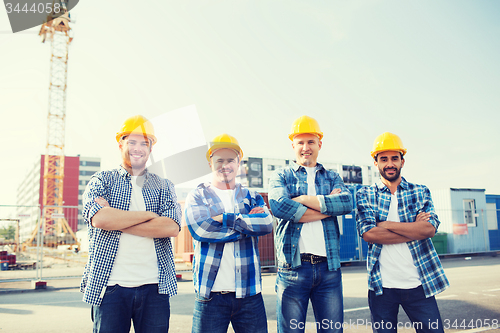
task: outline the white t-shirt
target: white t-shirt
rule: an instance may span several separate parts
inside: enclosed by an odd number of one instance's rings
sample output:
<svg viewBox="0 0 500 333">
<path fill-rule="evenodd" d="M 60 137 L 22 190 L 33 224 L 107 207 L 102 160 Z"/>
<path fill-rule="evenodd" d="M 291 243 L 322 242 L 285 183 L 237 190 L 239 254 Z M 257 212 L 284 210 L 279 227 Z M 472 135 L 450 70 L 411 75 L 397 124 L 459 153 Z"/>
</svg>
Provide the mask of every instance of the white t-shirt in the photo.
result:
<svg viewBox="0 0 500 333">
<path fill-rule="evenodd" d="M 235 270 L 236 265 L 234 251 L 234 242 L 226 242 L 224 246 L 223 252 L 219 268 L 212 289 L 213 292 L 229 291 L 233 292 L 236 291 L 235 282 L 236 279 Z M 235 190 L 222 190 L 212 186 L 217 195 L 221 200 L 224 205 L 225 211 L 227 213 L 234 213 L 235 199 L 234 200 Z"/>
<path fill-rule="evenodd" d="M 407 243 L 401 243 L 397 244 L 383 244 L 379 260 L 383 287 L 388 288 L 410 289 L 418 287 L 421 283 L 418 272 L 409 249 Z M 391 195 L 391 202 L 387 219 L 389 221 L 396 222 L 400 222 L 398 211 L 398 207 L 397 192 Z"/>
<path fill-rule="evenodd" d="M 303 223 L 299 240 L 299 245 L 300 253 L 308 253 L 320 256 L 326 256 L 326 247 L 325 243 L 323 225 L 320 219 L 318 221 Z M 307 182 L 308 186 L 307 195 L 316 196 L 316 191 L 315 187 L 316 167 L 305 167 L 307 174 Z"/>
<path fill-rule="evenodd" d="M 122 233 L 120 237 L 119 246 L 108 283 L 109 286 L 117 284 L 123 287 L 136 287 L 147 284 L 158 283 L 158 262 L 153 238 L 145 237 Z M 142 191 L 142 185 L 144 181 L 144 176 L 131 176 L 132 190 L 130 206 L 129 211 L 146 211 L 145 203 Z"/>
</svg>

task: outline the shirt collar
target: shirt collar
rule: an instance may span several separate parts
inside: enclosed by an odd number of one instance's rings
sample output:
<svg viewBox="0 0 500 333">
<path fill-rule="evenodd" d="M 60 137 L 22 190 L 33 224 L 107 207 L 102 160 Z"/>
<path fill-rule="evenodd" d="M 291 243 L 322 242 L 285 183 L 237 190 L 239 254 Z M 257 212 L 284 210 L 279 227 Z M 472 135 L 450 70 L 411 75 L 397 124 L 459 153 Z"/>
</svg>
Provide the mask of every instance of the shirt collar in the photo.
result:
<svg viewBox="0 0 500 333">
<path fill-rule="evenodd" d="M 119 174 L 124 178 L 130 180 L 131 176 L 129 172 L 128 172 L 121 164 L 118 169 Z M 147 168 L 146 168 L 143 175 L 145 181 L 147 180 L 149 176 L 149 172 Z"/>
<path fill-rule="evenodd" d="M 403 176 L 402 179 L 399 185 L 398 184 L 398 189 L 400 188 L 403 190 L 407 190 L 408 188 L 408 183 Z M 376 185 L 380 191 L 389 191 L 388 187 L 380 181 L 381 182 L 377 182 Z"/>
<path fill-rule="evenodd" d="M 206 189 L 213 187 L 216 187 L 214 186 L 209 182 L 204 182 L 206 183 L 202 183 L 198 186 Z M 241 183 L 235 183 L 235 187 L 234 190 L 239 191 L 242 187 Z"/>
<path fill-rule="evenodd" d="M 291 167 L 296 173 L 301 167 L 304 168 L 304 167 L 298 164 L 294 161 L 291 161 Z M 315 165 L 317 171 L 320 170 L 324 170 L 324 168 L 322 164 L 318 163 L 316 163 L 316 167 Z"/>
</svg>

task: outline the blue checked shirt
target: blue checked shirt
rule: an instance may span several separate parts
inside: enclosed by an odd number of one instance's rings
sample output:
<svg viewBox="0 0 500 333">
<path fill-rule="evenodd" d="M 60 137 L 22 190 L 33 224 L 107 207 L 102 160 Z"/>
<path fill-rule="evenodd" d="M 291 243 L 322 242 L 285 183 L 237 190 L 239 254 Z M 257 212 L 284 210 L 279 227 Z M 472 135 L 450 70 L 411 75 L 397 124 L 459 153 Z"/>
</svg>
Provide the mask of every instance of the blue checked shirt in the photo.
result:
<svg viewBox="0 0 500 333">
<path fill-rule="evenodd" d="M 100 305 L 112 270 L 115 257 L 118 249 L 121 231 L 117 230 L 110 231 L 92 227 L 91 218 L 103 207 L 95 202 L 95 198 L 102 197 L 109 203 L 110 207 L 127 211 L 129 210 L 132 191 L 131 176 L 121 165 L 118 169 L 96 173 L 91 178 L 83 195 L 83 217 L 88 224 L 89 246 L 89 257 L 84 271 L 80 290 L 84 293 L 83 301 L 93 305 Z M 160 216 L 169 217 L 180 225 L 181 214 L 180 205 L 178 204 L 173 184 L 168 180 L 146 171 L 144 184 L 142 190 L 147 211 L 155 212 Z M 176 276 L 171 243 L 169 238 L 155 238 L 154 241 L 158 262 L 159 286 L 159 293 L 174 296 L 177 292 Z"/>
<path fill-rule="evenodd" d="M 193 264 L 193 279 L 195 290 L 200 296 L 208 298 L 215 281 L 222 256 L 225 242 L 234 242 L 234 249 L 236 268 L 235 276 L 236 298 L 243 298 L 261 293 L 262 287 L 258 246 L 258 237 L 272 232 L 273 220 L 261 195 L 242 187 L 241 184 L 236 184 L 235 193 L 235 213 L 226 213 L 223 203 L 208 182 L 200 185 L 190 193 L 186 199 L 185 207 L 185 217 L 187 225 L 193 237 L 194 248 L 195 252 Z M 253 214 L 248 214 L 254 207 L 261 207 L 265 208 L 265 213 Z M 210 217 L 223 214 L 223 222 L 219 223 Z"/>
<path fill-rule="evenodd" d="M 430 238 L 420 240 L 414 240 L 407 243 L 420 278 L 426 297 L 430 297 L 443 291 L 450 286 Z M 384 184 L 378 183 L 372 186 L 362 188 L 356 193 L 357 209 L 357 228 L 360 236 L 375 226 L 377 222 L 386 221 L 391 201 L 391 192 Z M 414 222 L 419 212 L 431 212 L 429 221 L 437 230 L 440 223 L 435 212 L 429 189 L 425 186 L 409 183 L 403 178 L 397 190 L 399 222 L 408 223 Z M 377 295 L 383 295 L 382 279 L 380 270 L 379 258 L 383 244 L 369 244 L 367 263 L 369 289 L 375 291 Z"/>
<path fill-rule="evenodd" d="M 273 215 L 278 218 L 278 223 L 276 228 L 275 243 L 278 261 L 283 265 L 293 268 L 299 267 L 301 263 L 300 258 L 299 239 L 303 223 L 298 222 L 304 214 L 308 208 L 292 199 L 298 196 L 307 194 L 307 170 L 303 167 L 293 162 L 290 166 L 274 172 L 270 179 L 269 186 L 269 202 Z M 342 179 L 336 172 L 326 170 L 319 162 L 316 166 L 315 186 L 322 213 L 331 216 L 322 220 L 325 241 L 329 271 L 340 268 L 340 254 L 339 231 L 337 216 L 350 213 L 354 207 L 351 194 L 344 184 Z M 339 194 L 329 195 L 334 188 L 342 189 Z"/>
</svg>

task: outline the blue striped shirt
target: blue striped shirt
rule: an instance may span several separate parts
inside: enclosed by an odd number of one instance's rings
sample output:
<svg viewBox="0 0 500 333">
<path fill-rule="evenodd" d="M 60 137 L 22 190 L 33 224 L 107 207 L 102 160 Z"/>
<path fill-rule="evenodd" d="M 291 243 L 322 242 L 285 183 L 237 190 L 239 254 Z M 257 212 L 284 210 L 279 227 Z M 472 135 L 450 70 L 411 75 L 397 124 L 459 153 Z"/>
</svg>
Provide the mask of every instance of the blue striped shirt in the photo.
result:
<svg viewBox="0 0 500 333">
<path fill-rule="evenodd" d="M 430 297 L 444 291 L 449 285 L 438 256 L 430 238 L 407 242 L 421 281 L 426 297 Z M 376 226 L 377 222 L 387 221 L 391 199 L 391 191 L 382 183 L 378 183 L 372 186 L 362 188 L 356 193 L 357 211 L 356 219 L 358 232 L 361 237 L 366 232 Z M 434 209 L 430 191 L 426 186 L 409 183 L 403 178 L 397 189 L 398 211 L 400 222 L 413 223 L 420 212 L 427 212 L 432 213 L 429 221 L 437 230 L 440 223 Z M 375 291 L 377 295 L 382 295 L 383 291 L 379 260 L 383 244 L 369 244 L 367 263 L 369 289 Z"/>
<path fill-rule="evenodd" d="M 299 246 L 299 240 L 303 223 L 298 222 L 309 208 L 291 199 L 301 195 L 307 195 L 307 173 L 304 167 L 293 162 L 290 166 L 274 172 L 270 179 L 269 186 L 269 201 L 273 215 L 279 219 L 276 229 L 275 242 L 278 261 L 283 265 L 295 268 L 301 266 Z M 327 170 L 317 162 L 316 169 L 315 186 L 322 213 L 331 216 L 322 220 L 329 270 L 335 270 L 340 268 L 340 259 L 339 226 L 336 216 L 347 214 L 351 212 L 353 208 L 352 195 L 345 186 L 342 179 L 336 172 Z M 339 194 L 330 194 L 334 188 L 342 189 Z"/>
<path fill-rule="evenodd" d="M 272 232 L 272 218 L 261 195 L 242 187 L 240 183 L 235 185 L 235 213 L 226 213 L 223 203 L 209 183 L 199 184 L 186 198 L 185 209 L 185 217 L 187 225 L 193 237 L 194 248 L 195 252 L 193 264 L 193 279 L 195 290 L 201 297 L 209 298 L 218 271 L 224 248 L 224 244 L 228 242 L 234 242 L 234 249 L 236 268 L 235 276 L 236 298 L 242 298 L 261 293 L 262 287 L 258 246 L 258 237 Z M 266 213 L 248 214 L 254 207 L 264 207 Z M 223 214 L 223 222 L 219 223 L 210 217 Z"/>
<path fill-rule="evenodd" d="M 121 231 L 117 230 L 105 230 L 93 227 L 91 221 L 92 217 L 103 207 L 94 201 L 95 198 L 102 197 L 109 203 L 110 207 L 127 211 L 129 210 L 132 191 L 131 176 L 121 165 L 119 168 L 94 174 L 91 178 L 83 195 L 83 210 L 82 214 L 88 226 L 89 246 L 89 258 L 84 270 L 80 291 L 84 293 L 83 301 L 95 305 L 101 305 L 103 294 L 113 267 L 115 257 L 118 249 Z M 174 186 L 169 180 L 161 178 L 155 174 L 145 171 L 145 179 L 142 190 L 147 211 L 151 211 L 161 216 L 169 217 L 180 225 L 181 213 L 180 206 L 177 202 Z M 158 261 L 159 293 L 174 296 L 177 292 L 177 286 L 172 249 L 170 238 L 155 238 L 154 243 Z"/>
</svg>

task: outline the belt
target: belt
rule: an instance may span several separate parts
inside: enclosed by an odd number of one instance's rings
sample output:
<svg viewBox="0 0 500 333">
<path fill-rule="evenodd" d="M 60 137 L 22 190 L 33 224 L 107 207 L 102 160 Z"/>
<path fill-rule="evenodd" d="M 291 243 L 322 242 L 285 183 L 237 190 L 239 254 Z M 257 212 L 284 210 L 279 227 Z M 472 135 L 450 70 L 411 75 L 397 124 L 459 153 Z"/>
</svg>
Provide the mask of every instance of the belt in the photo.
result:
<svg viewBox="0 0 500 333">
<path fill-rule="evenodd" d="M 220 294 L 221 295 L 234 293 L 235 295 L 235 292 L 229 291 L 219 291 L 215 292 L 211 292 L 211 296 L 212 295 Z"/>
<path fill-rule="evenodd" d="M 315 264 L 327 261 L 327 257 L 323 256 L 320 256 L 312 254 L 308 254 L 304 253 L 306 254 L 301 254 L 301 261 L 310 262 L 311 264 Z"/>
</svg>

